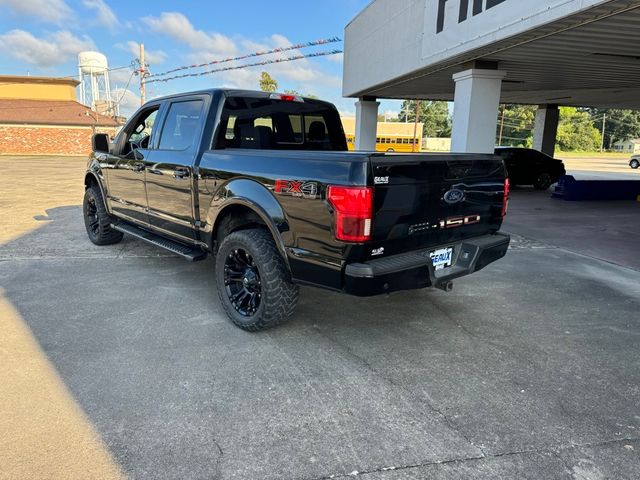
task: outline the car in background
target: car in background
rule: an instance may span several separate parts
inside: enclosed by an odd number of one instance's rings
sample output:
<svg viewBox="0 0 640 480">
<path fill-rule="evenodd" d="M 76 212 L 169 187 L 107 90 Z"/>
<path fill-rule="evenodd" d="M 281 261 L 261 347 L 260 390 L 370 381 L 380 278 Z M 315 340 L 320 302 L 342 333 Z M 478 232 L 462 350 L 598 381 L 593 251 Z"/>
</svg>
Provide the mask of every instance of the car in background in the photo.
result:
<svg viewBox="0 0 640 480">
<path fill-rule="evenodd" d="M 638 169 L 640 166 L 640 155 L 635 155 L 631 157 L 629 164 L 630 167 L 634 169 Z"/>
<path fill-rule="evenodd" d="M 565 166 L 561 160 L 555 159 L 535 149 L 514 147 L 496 147 L 495 154 L 501 157 L 505 163 L 511 185 L 532 185 L 539 190 L 547 190 L 550 186 L 558 181 L 560 177 L 566 174 Z"/>
</svg>

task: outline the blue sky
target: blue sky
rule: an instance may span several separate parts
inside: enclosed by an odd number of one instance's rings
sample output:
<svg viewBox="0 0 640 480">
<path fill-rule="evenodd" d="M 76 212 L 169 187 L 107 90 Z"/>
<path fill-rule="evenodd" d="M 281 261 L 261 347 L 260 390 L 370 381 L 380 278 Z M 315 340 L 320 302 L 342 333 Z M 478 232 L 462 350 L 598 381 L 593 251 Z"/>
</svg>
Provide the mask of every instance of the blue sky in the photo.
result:
<svg viewBox="0 0 640 480">
<path fill-rule="evenodd" d="M 183 65 L 205 62 L 335 36 L 343 37 L 344 27 L 370 0 L 286 0 L 271 2 L 247 0 L 233 2 L 212 0 L 205 2 L 94 0 L 0 0 L 0 74 L 24 74 L 56 76 L 74 75 L 77 71 L 77 52 L 84 50 L 97 50 L 107 55 L 110 68 L 129 65 L 136 56 L 138 42 L 144 42 L 151 71 L 157 73 Z M 353 99 L 341 98 L 342 56 L 332 56 L 220 73 L 197 78 L 150 84 L 147 89 L 148 97 L 217 86 L 229 86 L 258 89 L 257 80 L 262 70 L 268 71 L 279 83 L 279 90 L 293 89 L 332 101 L 344 112 L 354 112 Z M 123 91 L 132 70 L 125 69 L 111 72 L 111 85 L 120 87 L 116 95 L 123 98 L 123 113 L 129 113 L 139 103 L 136 77 L 128 91 Z M 281 54 L 286 56 L 343 47 L 340 43 Z M 383 102 L 381 110 L 399 110 L 399 102 Z M 271 56 L 235 63 L 240 64 L 275 57 Z"/>
</svg>

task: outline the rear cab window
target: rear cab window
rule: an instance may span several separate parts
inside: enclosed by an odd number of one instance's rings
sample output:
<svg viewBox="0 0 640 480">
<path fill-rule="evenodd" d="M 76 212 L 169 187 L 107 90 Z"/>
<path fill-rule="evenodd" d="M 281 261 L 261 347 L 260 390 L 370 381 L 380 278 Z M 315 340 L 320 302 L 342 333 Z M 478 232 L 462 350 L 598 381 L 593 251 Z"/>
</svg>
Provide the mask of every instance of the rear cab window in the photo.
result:
<svg viewBox="0 0 640 480">
<path fill-rule="evenodd" d="M 237 97 L 231 96 L 225 100 L 217 136 L 214 142 L 214 148 L 272 149 L 277 150 L 310 150 L 347 151 L 347 145 L 339 116 L 335 108 L 323 102 L 304 99 L 304 102 L 280 100 L 268 97 Z"/>
</svg>

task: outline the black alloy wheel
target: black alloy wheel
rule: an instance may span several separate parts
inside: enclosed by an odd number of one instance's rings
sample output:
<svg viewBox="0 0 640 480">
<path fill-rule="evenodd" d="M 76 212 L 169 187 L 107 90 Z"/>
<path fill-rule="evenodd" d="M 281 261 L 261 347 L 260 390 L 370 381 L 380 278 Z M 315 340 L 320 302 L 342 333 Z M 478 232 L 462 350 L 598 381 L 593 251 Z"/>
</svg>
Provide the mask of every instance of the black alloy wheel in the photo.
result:
<svg viewBox="0 0 640 480">
<path fill-rule="evenodd" d="M 246 331 L 255 332 L 276 326 L 287 320 L 294 311 L 298 296 L 298 287 L 293 283 L 285 261 L 268 230 L 259 228 L 235 231 L 224 236 L 216 255 L 215 274 L 217 291 L 222 305 L 229 319 L 237 326 Z"/>
<path fill-rule="evenodd" d="M 99 234 L 100 222 L 98 216 L 98 211 L 96 203 L 96 200 L 94 196 L 89 196 L 85 203 L 85 211 L 86 225 L 88 233 L 91 238 L 97 238 Z"/>
<path fill-rule="evenodd" d="M 242 248 L 232 250 L 227 256 L 224 265 L 224 280 L 225 290 L 232 305 L 239 314 L 248 317 L 254 316 L 260 305 L 262 294 L 262 286 L 259 272 L 257 267 L 251 254 Z"/>
<path fill-rule="evenodd" d="M 83 212 L 84 222 L 88 236 L 91 242 L 97 245 L 108 245 L 116 243 L 122 240 L 123 234 L 111 227 L 113 220 L 107 211 L 104 202 L 101 191 L 97 185 L 92 185 L 86 189 L 83 201 Z"/>
</svg>

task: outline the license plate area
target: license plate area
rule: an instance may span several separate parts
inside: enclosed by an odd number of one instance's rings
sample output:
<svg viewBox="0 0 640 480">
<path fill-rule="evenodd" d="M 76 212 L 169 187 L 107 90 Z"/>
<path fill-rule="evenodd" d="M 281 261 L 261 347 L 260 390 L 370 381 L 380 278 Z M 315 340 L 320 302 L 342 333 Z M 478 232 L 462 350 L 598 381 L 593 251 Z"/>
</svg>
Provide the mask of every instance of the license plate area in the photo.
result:
<svg viewBox="0 0 640 480">
<path fill-rule="evenodd" d="M 453 261 L 453 247 L 444 248 L 432 251 L 429 253 L 434 269 L 438 271 L 451 266 Z"/>
</svg>

